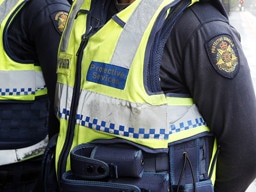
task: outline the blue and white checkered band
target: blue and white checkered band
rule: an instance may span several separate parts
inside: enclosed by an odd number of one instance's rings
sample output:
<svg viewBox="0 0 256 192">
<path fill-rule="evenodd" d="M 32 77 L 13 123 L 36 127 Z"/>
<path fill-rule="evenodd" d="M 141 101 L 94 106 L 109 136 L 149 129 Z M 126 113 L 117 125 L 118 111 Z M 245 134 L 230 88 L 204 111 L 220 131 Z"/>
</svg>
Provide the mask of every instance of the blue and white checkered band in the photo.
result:
<svg viewBox="0 0 256 192">
<path fill-rule="evenodd" d="M 84 117 L 81 115 L 77 114 L 76 116 L 77 124 L 86 127 L 99 131 L 108 133 L 116 135 L 128 137 L 138 139 L 158 139 L 167 140 L 171 134 L 177 133 L 191 129 L 193 129 L 206 124 L 203 118 L 196 118 L 192 120 L 189 120 L 185 122 L 181 122 L 175 123 L 170 125 L 169 129 L 161 128 L 135 128 L 113 123 L 110 123 L 104 120 L 101 120 L 89 117 L 88 116 Z M 58 114 L 60 118 L 62 118 L 68 120 L 70 115 L 70 111 L 66 109 L 62 109 L 64 110 Z"/>
<path fill-rule="evenodd" d="M 184 131 L 195 128 L 201 126 L 206 125 L 206 123 L 202 117 L 201 118 L 197 118 L 193 120 L 189 120 L 186 122 L 181 122 L 177 124 L 171 124 L 170 127 L 170 134 L 177 133 L 183 131 Z"/>
<path fill-rule="evenodd" d="M 10 95 L 14 96 L 29 95 L 33 95 L 37 92 L 35 91 L 39 91 L 42 90 L 46 88 L 46 86 L 43 87 L 37 88 L 36 89 L 36 90 L 31 89 L 33 88 L 0 88 L 0 95 L 3 96 L 12 96 Z"/>
<path fill-rule="evenodd" d="M 139 139 L 168 139 L 169 134 L 164 128 L 160 129 L 150 128 L 149 129 L 143 128 L 136 129 L 131 127 L 127 127 L 122 125 L 118 125 L 113 123 L 109 123 L 105 121 L 101 121 L 97 119 L 91 119 L 90 117 L 86 117 L 83 119 L 81 119 L 80 124 L 81 125 L 95 130 L 122 136 L 134 138 Z"/>
</svg>

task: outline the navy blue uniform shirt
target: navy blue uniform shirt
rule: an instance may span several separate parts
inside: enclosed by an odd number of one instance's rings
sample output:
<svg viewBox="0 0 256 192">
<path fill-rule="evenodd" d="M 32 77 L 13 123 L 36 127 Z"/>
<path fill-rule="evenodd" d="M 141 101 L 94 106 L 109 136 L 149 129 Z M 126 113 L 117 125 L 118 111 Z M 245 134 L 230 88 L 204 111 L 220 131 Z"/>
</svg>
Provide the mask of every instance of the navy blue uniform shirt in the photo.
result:
<svg viewBox="0 0 256 192">
<path fill-rule="evenodd" d="M 163 91 L 170 94 L 183 95 L 190 95 L 193 99 L 204 119 L 217 139 L 220 150 L 217 163 L 217 176 L 215 184 L 215 192 L 244 192 L 256 176 L 256 102 L 249 67 L 241 46 L 239 33 L 230 25 L 227 17 L 223 14 L 222 7 L 218 5 L 215 0 L 197 3 L 187 9 L 176 22 L 165 46 L 160 71 L 161 87 Z M 118 11 L 113 2 L 109 10 L 108 18 Z"/>
<path fill-rule="evenodd" d="M 217 176 L 215 186 L 215 192 L 244 192 L 248 186 L 256 176 L 256 102 L 249 67 L 241 46 L 239 33 L 229 24 L 228 19 L 221 14 L 215 7 L 208 3 L 197 3 L 186 10 L 182 16 L 176 23 L 165 47 L 164 53 L 161 66 L 161 86 L 164 91 L 168 93 L 187 94 L 191 95 L 200 112 L 217 139 L 220 150 L 217 162 Z"/>
<path fill-rule="evenodd" d="M 55 90 L 56 80 L 57 53 L 59 42 L 63 28 L 65 24 L 70 5 L 67 0 L 30 0 L 15 18 L 9 30 L 8 37 L 8 43 L 14 57 L 20 60 L 24 60 L 25 61 L 29 60 L 35 61 L 36 65 L 41 66 L 45 80 L 48 91 L 48 93 L 51 103 L 51 107 L 49 123 L 50 131 L 49 129 L 51 135 L 57 131 L 54 129 L 58 129 L 58 123 L 55 117 L 53 107 Z"/>
</svg>

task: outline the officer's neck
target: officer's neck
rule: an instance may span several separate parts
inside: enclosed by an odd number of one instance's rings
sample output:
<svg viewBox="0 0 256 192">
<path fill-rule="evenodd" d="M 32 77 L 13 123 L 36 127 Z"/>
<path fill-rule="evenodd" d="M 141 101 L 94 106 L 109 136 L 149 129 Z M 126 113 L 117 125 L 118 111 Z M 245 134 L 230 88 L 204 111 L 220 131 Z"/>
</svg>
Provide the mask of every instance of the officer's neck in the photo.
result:
<svg viewBox="0 0 256 192">
<path fill-rule="evenodd" d="M 117 2 L 122 4 L 125 3 L 131 3 L 136 0 L 117 0 Z"/>
<path fill-rule="evenodd" d="M 116 0 L 115 3 L 117 10 L 120 11 L 124 9 L 128 6 L 133 2 L 136 0 Z"/>
</svg>

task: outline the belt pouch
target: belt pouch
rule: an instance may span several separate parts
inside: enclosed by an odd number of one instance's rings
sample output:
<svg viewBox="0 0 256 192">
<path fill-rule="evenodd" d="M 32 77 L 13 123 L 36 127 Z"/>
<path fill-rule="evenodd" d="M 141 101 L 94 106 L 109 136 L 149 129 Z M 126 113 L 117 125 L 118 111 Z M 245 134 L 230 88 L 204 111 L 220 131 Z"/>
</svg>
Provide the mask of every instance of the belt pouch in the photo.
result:
<svg viewBox="0 0 256 192">
<path fill-rule="evenodd" d="M 207 181 L 198 182 L 195 184 L 196 188 L 196 192 L 214 192 L 214 190 L 211 180 L 205 180 Z M 182 186 L 181 185 L 179 192 L 193 192 L 195 191 L 194 188 L 193 184 L 186 184 Z M 177 187 L 175 185 L 174 190 L 175 191 L 177 191 Z"/>
<path fill-rule="evenodd" d="M 197 135 L 199 136 L 175 143 L 174 143 L 169 147 L 170 151 L 170 169 L 171 185 L 174 190 L 177 186 L 184 191 L 188 192 L 193 191 L 193 186 L 196 186 L 196 191 L 204 191 L 211 192 L 212 185 L 208 174 L 208 170 L 210 165 L 210 159 L 212 152 L 212 142 L 213 140 L 211 135 Z M 207 190 L 204 189 L 207 188 Z"/>
<path fill-rule="evenodd" d="M 143 158 L 142 151 L 138 149 L 120 146 L 104 146 L 98 145 L 100 146 L 95 146 L 91 153 L 91 158 L 100 160 L 105 162 L 108 164 L 113 164 L 117 166 L 118 177 L 134 177 L 139 178 L 142 176 L 144 168 L 143 167 Z"/>
</svg>

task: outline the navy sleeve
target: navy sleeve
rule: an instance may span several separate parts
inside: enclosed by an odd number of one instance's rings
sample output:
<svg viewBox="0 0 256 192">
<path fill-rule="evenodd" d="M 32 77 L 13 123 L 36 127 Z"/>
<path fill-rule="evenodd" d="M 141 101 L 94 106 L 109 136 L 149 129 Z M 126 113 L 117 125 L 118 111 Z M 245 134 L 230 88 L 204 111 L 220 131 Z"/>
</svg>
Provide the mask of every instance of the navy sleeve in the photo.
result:
<svg viewBox="0 0 256 192">
<path fill-rule="evenodd" d="M 59 42 L 68 14 L 69 8 L 69 4 L 64 0 L 52 1 L 44 1 L 48 3 L 40 5 L 40 4 L 38 0 L 33 0 L 29 6 L 28 9 L 38 10 L 33 16 L 28 23 L 29 30 L 29 34 L 28 39 L 33 42 L 36 57 L 35 58 L 38 63 L 42 68 L 44 76 L 50 97 L 53 98 L 54 96 L 56 80 L 56 71 L 57 57 L 57 53 Z M 27 17 L 31 17 L 31 15 L 27 13 Z M 43 6 L 40 9 L 39 6 Z"/>
<path fill-rule="evenodd" d="M 230 26 L 227 19 L 225 20 L 218 10 L 208 4 L 197 4 L 188 10 L 177 23 L 171 36 L 168 41 L 163 59 L 163 63 L 161 73 L 161 81 L 163 89 L 167 92 L 186 93 L 190 94 L 209 127 L 216 137 L 220 151 L 217 163 L 217 176 L 215 184 L 215 192 L 244 192 L 256 176 L 256 168 L 255 164 L 256 160 L 256 102 L 249 67 L 240 43 L 239 35 L 235 29 Z"/>
<path fill-rule="evenodd" d="M 37 65 L 41 66 L 48 91 L 48 95 L 50 100 L 51 105 L 51 109 L 50 114 L 52 118 L 54 115 L 54 111 L 53 107 L 56 81 L 56 73 L 57 55 L 58 47 L 61 36 L 66 20 L 70 6 L 67 0 L 32 0 L 27 2 L 27 3 L 20 12 L 15 18 L 11 26 L 9 31 L 8 38 L 9 44 L 14 57 L 21 61 L 33 61 Z M 58 127 L 56 119 L 51 118 L 49 123 L 51 127 Z"/>
<path fill-rule="evenodd" d="M 34 42 L 36 53 L 39 64 L 42 68 L 44 76 L 48 90 L 48 94 L 50 99 L 50 109 L 52 116 L 55 116 L 54 111 L 54 100 L 56 81 L 57 77 L 56 73 L 57 57 L 57 53 L 59 42 L 68 14 L 69 7 L 67 3 L 63 0 L 61 1 L 54 1 L 42 10 L 42 12 L 38 13 L 31 24 L 31 38 Z M 57 132 L 58 126 L 58 122 L 55 118 L 53 121 L 50 117 L 49 122 L 49 134 L 50 136 Z"/>
</svg>

